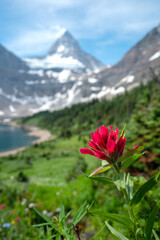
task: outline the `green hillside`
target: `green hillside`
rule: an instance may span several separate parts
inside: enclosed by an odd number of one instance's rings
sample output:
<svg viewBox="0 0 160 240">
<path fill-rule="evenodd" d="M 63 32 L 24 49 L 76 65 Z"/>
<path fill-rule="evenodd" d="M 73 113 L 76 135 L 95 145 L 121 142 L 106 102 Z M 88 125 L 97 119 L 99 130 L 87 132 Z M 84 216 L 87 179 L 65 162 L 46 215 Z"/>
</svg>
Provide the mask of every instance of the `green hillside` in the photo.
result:
<svg viewBox="0 0 160 240">
<path fill-rule="evenodd" d="M 91 156 L 80 154 L 79 149 L 82 147 L 87 147 L 87 142 L 90 137 L 90 130 L 94 131 L 101 125 L 107 125 L 117 126 L 121 131 L 126 122 L 126 136 L 127 140 L 126 151 L 138 144 L 144 146 L 146 152 L 143 158 L 135 163 L 132 168 L 127 169 L 133 175 L 137 175 L 133 179 L 137 187 L 146 181 L 143 175 L 147 178 L 151 176 L 158 170 L 160 158 L 160 82 L 156 78 L 145 85 L 142 84 L 138 87 L 126 93 L 111 100 L 94 101 L 84 104 L 78 104 L 66 109 L 54 112 L 43 112 L 30 117 L 16 120 L 21 124 L 32 124 L 49 130 L 58 137 L 50 141 L 29 147 L 24 151 L 14 156 L 5 157 L 0 159 L 0 184 L 1 201 L 6 204 L 6 210 L 2 216 L 1 221 L 7 217 L 10 222 L 13 217 L 9 214 L 10 210 L 14 210 L 21 218 L 21 222 L 5 232 L 0 232 L 0 237 L 3 239 L 6 235 L 9 239 L 44 239 L 44 228 L 33 228 L 32 225 L 41 221 L 32 208 L 30 204 L 33 203 L 41 211 L 47 211 L 51 215 L 58 215 L 61 204 L 64 203 L 66 211 L 72 209 L 77 210 L 86 199 L 90 203 L 94 200 L 93 210 L 99 209 L 104 212 L 127 213 L 126 205 L 121 195 L 112 187 L 89 179 L 82 174 L 81 171 L 89 175 L 96 167 L 100 166 L 101 161 Z M 151 210 L 160 196 L 158 187 L 154 187 L 146 196 L 140 205 L 136 209 L 136 215 L 137 219 L 141 218 L 142 223 L 146 220 Z M 104 220 L 94 217 L 86 216 L 80 225 L 83 225 L 85 233 L 89 233 L 92 235 L 102 228 Z M 97 238 L 101 240 L 106 239 L 111 240 L 113 239 L 105 227 Z M 121 225 L 110 221 L 114 226 L 131 240 L 129 233 L 126 229 L 122 230 Z M 160 220 L 156 217 L 154 228 L 160 234 L 159 228 Z M 109 170 L 108 176 L 115 174 Z M 8 236 L 10 236 L 12 230 L 12 238 Z"/>
</svg>

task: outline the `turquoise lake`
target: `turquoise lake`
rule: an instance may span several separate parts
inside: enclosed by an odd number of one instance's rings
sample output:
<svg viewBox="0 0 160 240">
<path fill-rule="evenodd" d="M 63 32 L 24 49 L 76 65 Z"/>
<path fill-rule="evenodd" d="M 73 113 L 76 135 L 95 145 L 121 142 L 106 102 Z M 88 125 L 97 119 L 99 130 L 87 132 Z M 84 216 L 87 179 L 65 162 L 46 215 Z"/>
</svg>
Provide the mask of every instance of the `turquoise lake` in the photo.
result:
<svg viewBox="0 0 160 240">
<path fill-rule="evenodd" d="M 4 124 L 0 124 L 0 152 L 11 150 L 22 147 L 26 146 L 31 145 L 32 141 L 38 138 L 31 136 L 27 135 L 27 132 L 23 130 L 10 125 Z"/>
</svg>

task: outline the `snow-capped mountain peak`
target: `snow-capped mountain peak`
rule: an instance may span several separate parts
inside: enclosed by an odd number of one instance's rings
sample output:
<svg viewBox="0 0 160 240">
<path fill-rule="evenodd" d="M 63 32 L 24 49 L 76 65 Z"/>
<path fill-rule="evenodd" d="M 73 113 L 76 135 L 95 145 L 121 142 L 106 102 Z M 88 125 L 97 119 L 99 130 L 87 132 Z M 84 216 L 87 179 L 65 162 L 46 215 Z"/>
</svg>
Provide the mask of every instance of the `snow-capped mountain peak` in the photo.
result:
<svg viewBox="0 0 160 240">
<path fill-rule="evenodd" d="M 47 54 L 43 57 L 39 58 L 25 58 L 23 59 L 27 64 L 30 68 L 35 69 L 44 69 L 44 70 L 56 68 L 67 69 L 76 70 L 80 70 L 84 72 L 88 69 L 92 70 L 99 69 L 103 67 L 103 64 L 96 59 L 90 55 L 86 53 L 80 48 L 79 44 L 75 38 L 67 31 L 65 31 L 49 49 Z"/>
<path fill-rule="evenodd" d="M 73 53 L 78 50 L 80 50 L 80 47 L 78 43 L 74 38 L 69 32 L 70 31 L 65 31 L 57 41 L 50 47 L 48 51 L 48 55 L 52 55 L 58 53 L 63 53 L 63 56 L 73 56 Z"/>
</svg>

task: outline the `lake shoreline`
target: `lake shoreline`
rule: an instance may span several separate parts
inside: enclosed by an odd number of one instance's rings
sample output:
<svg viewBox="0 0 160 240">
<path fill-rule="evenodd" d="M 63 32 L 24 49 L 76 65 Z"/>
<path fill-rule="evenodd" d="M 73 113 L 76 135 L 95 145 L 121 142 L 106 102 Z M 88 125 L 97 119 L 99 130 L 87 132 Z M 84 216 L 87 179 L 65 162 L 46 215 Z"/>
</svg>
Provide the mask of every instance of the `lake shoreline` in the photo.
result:
<svg viewBox="0 0 160 240">
<path fill-rule="evenodd" d="M 0 157 L 6 157 L 4 156 L 14 155 L 24 150 L 28 147 L 35 144 L 39 144 L 46 141 L 52 140 L 52 139 L 56 137 L 52 135 L 51 134 L 48 130 L 38 128 L 37 126 L 25 125 L 27 124 L 18 125 L 18 124 L 14 122 L 9 122 L 11 123 L 6 123 L 13 126 L 24 130 L 28 132 L 27 135 L 37 137 L 37 139 L 33 141 L 32 141 L 31 145 L 18 148 L 1 152 L 0 153 Z"/>
</svg>

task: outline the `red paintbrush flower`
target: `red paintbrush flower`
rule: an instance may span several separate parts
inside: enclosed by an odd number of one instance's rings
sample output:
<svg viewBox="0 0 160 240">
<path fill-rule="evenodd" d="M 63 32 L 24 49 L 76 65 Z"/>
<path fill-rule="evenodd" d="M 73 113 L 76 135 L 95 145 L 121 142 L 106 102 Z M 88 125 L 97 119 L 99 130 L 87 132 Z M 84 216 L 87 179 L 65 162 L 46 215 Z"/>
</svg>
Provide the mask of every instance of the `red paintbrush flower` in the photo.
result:
<svg viewBox="0 0 160 240">
<path fill-rule="evenodd" d="M 16 222 L 20 221 L 20 217 L 16 217 L 15 219 L 15 223 Z"/>
<path fill-rule="evenodd" d="M 123 135 L 124 134 L 124 130 L 122 133 L 120 137 L 119 136 L 119 132 L 117 127 L 115 127 L 115 131 L 112 130 L 114 129 L 110 126 L 109 126 L 111 130 L 110 133 L 107 127 L 101 126 L 100 131 L 99 128 L 96 130 L 94 134 L 92 132 L 91 135 L 91 139 L 88 143 L 88 144 L 91 149 L 87 148 L 83 148 L 79 151 L 83 154 L 87 154 L 92 155 L 103 160 L 105 160 L 109 163 L 111 163 L 115 162 L 118 158 L 122 156 L 124 150 L 126 139 Z M 137 148 L 138 146 L 134 147 Z"/>
<path fill-rule="evenodd" d="M 5 205 L 4 203 L 0 205 L 0 209 L 3 209 L 1 210 L 5 209 L 6 205 L 6 203 Z"/>
</svg>

